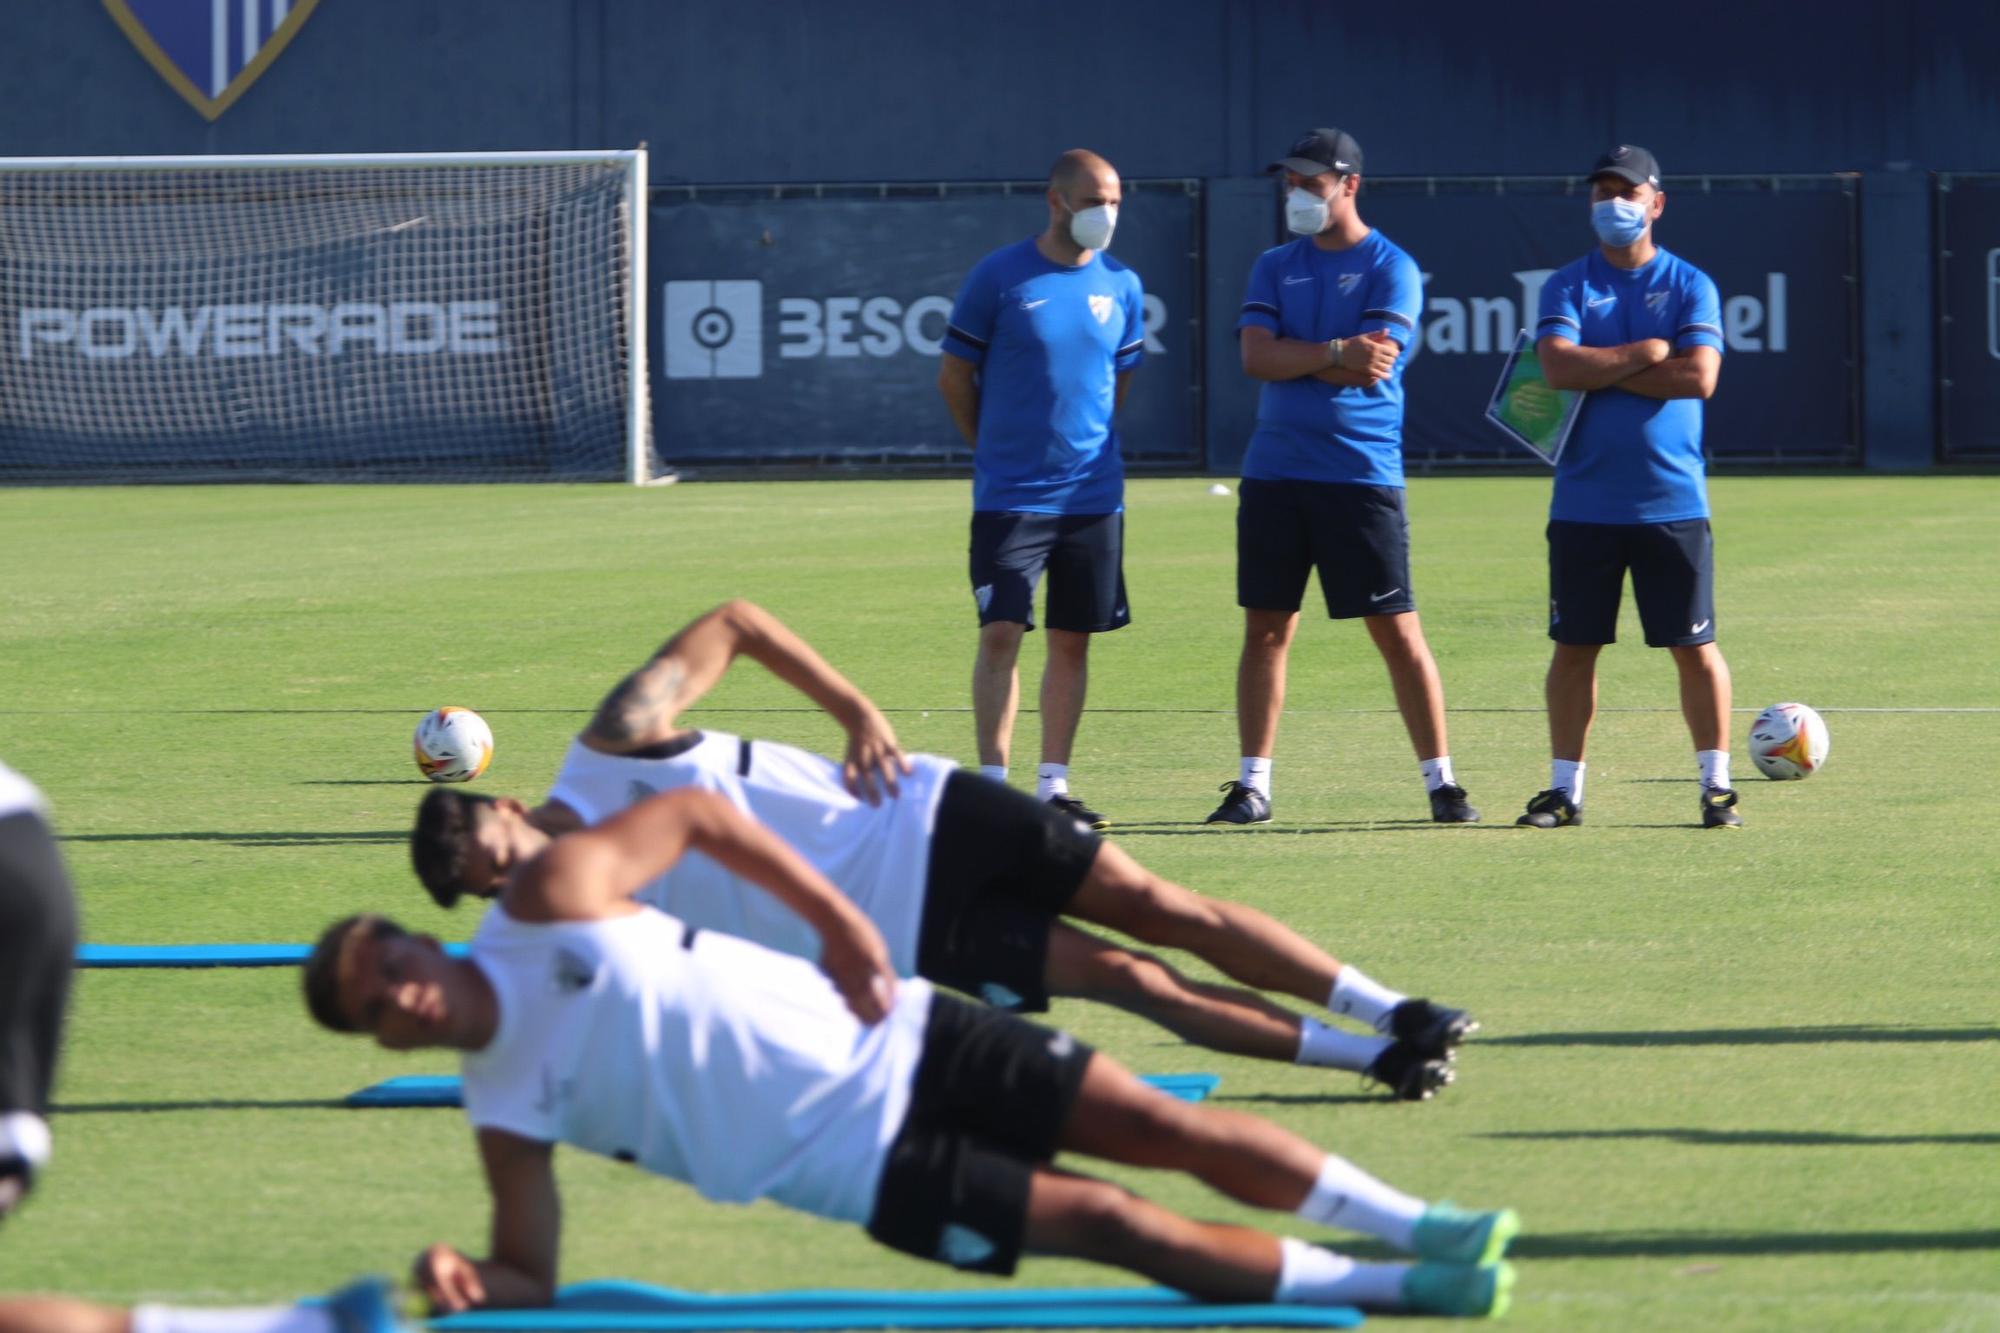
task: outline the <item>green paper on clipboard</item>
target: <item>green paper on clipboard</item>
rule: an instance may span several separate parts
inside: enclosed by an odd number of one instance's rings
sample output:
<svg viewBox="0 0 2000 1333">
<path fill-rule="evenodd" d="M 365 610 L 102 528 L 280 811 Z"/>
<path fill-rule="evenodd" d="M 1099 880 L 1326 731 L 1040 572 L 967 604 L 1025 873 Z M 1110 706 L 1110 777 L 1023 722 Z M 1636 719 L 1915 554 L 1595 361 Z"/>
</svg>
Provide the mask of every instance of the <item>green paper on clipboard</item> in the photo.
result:
<svg viewBox="0 0 2000 1333">
<path fill-rule="evenodd" d="M 1551 388 L 1543 376 L 1529 332 L 1521 329 L 1484 414 L 1505 433 L 1553 467 L 1558 462 L 1582 406 L 1584 392 Z"/>
</svg>

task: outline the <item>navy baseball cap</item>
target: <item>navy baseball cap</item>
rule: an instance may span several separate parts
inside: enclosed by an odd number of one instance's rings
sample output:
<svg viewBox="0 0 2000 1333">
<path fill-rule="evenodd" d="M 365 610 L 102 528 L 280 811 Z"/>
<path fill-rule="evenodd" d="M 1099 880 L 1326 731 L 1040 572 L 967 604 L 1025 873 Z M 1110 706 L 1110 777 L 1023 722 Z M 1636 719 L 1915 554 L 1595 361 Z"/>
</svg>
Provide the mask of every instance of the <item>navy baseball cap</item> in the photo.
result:
<svg viewBox="0 0 2000 1333">
<path fill-rule="evenodd" d="M 1318 128 L 1306 132 L 1293 142 L 1285 156 L 1266 166 L 1267 173 L 1288 170 L 1307 176 L 1333 171 L 1343 175 L 1360 174 L 1362 170 L 1362 151 L 1354 138 L 1342 130 L 1331 128 Z"/>
<path fill-rule="evenodd" d="M 1590 173 L 1591 179 L 1607 174 L 1616 176 L 1634 185 L 1644 184 L 1659 188 L 1661 183 L 1659 166 L 1653 155 L 1646 148 L 1629 145 L 1621 145 L 1600 156 Z"/>
</svg>

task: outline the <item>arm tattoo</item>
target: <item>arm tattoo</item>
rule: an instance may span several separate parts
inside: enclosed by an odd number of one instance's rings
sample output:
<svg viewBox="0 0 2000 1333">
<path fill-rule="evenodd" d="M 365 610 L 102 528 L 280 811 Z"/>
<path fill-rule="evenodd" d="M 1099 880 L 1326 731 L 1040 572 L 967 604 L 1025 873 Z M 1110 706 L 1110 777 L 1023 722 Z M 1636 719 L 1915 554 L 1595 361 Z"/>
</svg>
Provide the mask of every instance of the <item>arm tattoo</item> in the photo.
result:
<svg viewBox="0 0 2000 1333">
<path fill-rule="evenodd" d="M 593 734 L 609 742 L 631 744 L 650 729 L 670 720 L 679 702 L 686 675 L 685 668 L 679 661 L 670 658 L 650 663 L 630 674 L 606 696 L 590 724 Z"/>
</svg>

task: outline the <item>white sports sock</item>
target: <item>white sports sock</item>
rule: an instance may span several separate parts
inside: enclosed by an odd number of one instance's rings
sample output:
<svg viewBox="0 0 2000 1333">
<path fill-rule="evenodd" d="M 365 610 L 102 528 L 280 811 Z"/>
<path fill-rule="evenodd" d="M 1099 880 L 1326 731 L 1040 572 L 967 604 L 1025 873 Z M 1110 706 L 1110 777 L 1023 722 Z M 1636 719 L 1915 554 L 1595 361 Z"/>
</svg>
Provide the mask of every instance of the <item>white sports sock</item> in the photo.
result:
<svg viewBox="0 0 2000 1333">
<path fill-rule="evenodd" d="M 1338 1156 L 1329 1155 L 1305 1201 L 1295 1211 L 1302 1218 L 1325 1226 L 1338 1227 L 1373 1236 L 1406 1251 L 1411 1248 L 1414 1227 L 1427 1208 L 1425 1202 L 1396 1190 Z"/>
<path fill-rule="evenodd" d="M 19 1157 L 38 1169 L 48 1162 L 52 1150 L 51 1135 L 46 1123 L 39 1117 L 24 1110 L 0 1115 L 0 1157 Z"/>
<path fill-rule="evenodd" d="M 1009 770 L 1006 765 L 988 765 L 983 764 L 978 768 L 981 776 L 1003 784 L 1007 782 Z"/>
<path fill-rule="evenodd" d="M 1696 752 L 1702 783 L 1705 788 L 1727 789 L 1730 785 L 1729 774 L 1730 755 L 1727 749 L 1719 750 L 1700 750 Z"/>
<path fill-rule="evenodd" d="M 1334 1013 L 1355 1018 L 1381 1031 L 1386 1027 L 1391 1011 L 1408 997 L 1381 985 L 1350 964 L 1342 964 L 1326 1006 Z"/>
<path fill-rule="evenodd" d="M 1053 796 L 1067 794 L 1069 790 L 1067 780 L 1068 765 L 1064 764 L 1044 763 L 1038 766 L 1037 785 L 1037 798 L 1046 801 Z"/>
<path fill-rule="evenodd" d="M 132 1313 L 132 1333 L 335 1333 L 336 1326 L 331 1310 L 319 1305 L 299 1305 L 233 1309 L 188 1308 L 143 1304 L 134 1307 Z"/>
<path fill-rule="evenodd" d="M 1428 791 L 1435 791 L 1441 787 L 1457 785 L 1453 772 L 1451 759 L 1448 754 L 1420 761 L 1420 768 Z"/>
<path fill-rule="evenodd" d="M 1586 765 L 1583 760 L 1574 761 L 1559 759 L 1551 759 L 1551 787 L 1566 791 L 1571 804 L 1581 807 L 1583 803 L 1584 781 Z"/>
<path fill-rule="evenodd" d="M 1402 1309 L 1402 1280 L 1410 1265 L 1361 1263 L 1349 1257 L 1295 1238 L 1281 1238 L 1281 1267 L 1275 1302 L 1326 1305 L 1354 1305 L 1374 1309 Z"/>
<path fill-rule="evenodd" d="M 1301 1018 L 1300 1044 L 1294 1060 L 1299 1065 L 1325 1067 L 1361 1072 L 1365 1072 L 1392 1042 L 1383 1036 L 1365 1036 L 1329 1026 L 1308 1016 Z"/>
<path fill-rule="evenodd" d="M 1268 799 L 1271 793 L 1272 758 L 1243 756 L 1240 761 L 1240 784 L 1254 789 Z"/>
</svg>

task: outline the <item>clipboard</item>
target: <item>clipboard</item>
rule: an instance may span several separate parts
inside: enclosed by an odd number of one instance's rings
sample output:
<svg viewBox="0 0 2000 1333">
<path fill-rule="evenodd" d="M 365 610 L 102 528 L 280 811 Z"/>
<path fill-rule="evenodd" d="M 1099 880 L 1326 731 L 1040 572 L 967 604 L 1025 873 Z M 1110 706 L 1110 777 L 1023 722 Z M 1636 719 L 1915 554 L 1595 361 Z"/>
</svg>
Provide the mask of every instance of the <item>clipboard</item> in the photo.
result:
<svg viewBox="0 0 2000 1333">
<path fill-rule="evenodd" d="M 1586 396 L 1582 391 L 1552 389 L 1543 377 L 1528 329 L 1522 329 L 1502 370 L 1485 411 L 1485 417 L 1515 441 L 1553 467 L 1558 463 Z"/>
</svg>

